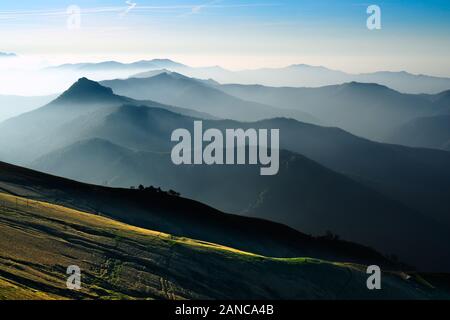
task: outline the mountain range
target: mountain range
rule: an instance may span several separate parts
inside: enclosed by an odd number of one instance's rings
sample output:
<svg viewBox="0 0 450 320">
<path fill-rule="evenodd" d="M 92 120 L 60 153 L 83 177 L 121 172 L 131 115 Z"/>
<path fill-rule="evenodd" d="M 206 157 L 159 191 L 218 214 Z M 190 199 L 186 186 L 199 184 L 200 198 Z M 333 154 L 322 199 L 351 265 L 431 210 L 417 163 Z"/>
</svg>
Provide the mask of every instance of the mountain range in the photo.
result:
<svg viewBox="0 0 450 320">
<path fill-rule="evenodd" d="M 392 133 L 407 122 L 420 117 L 440 114 L 448 103 L 438 95 L 430 96 L 400 93 L 385 86 L 373 83 L 362 83 L 353 82 L 340 85 L 327 86 L 318 88 L 279 88 L 256 85 L 245 86 L 241 85 L 221 85 L 220 90 L 237 97 L 251 101 L 262 102 L 280 107 L 293 109 L 309 113 L 324 123 L 341 128 L 359 136 L 383 142 L 394 142 L 389 140 Z"/>
<path fill-rule="evenodd" d="M 32 112 L 0 124 L 0 133 L 5 139 L 1 141 L 0 155 L 1 159 L 30 166 L 51 173 L 92 183 L 126 187 L 139 184 L 159 186 L 177 190 L 187 197 L 201 201 L 225 211 L 260 217 L 279 222 L 309 233 L 322 234 L 329 229 L 346 239 L 371 246 L 384 253 L 399 255 L 403 261 L 425 270 L 439 269 L 446 270 L 450 268 L 445 246 L 449 239 L 448 202 L 450 156 L 448 152 L 418 149 L 382 144 L 356 137 L 340 129 L 322 127 L 282 118 L 249 123 L 226 120 L 203 120 L 205 128 L 280 128 L 281 133 L 280 174 L 273 177 L 260 177 L 255 166 L 196 167 L 192 166 L 175 167 L 170 160 L 170 133 L 177 128 L 191 128 L 196 117 L 176 113 L 156 103 L 152 105 L 133 104 L 133 100 L 114 94 L 112 90 L 87 79 L 80 79 L 76 84 L 50 104 Z"/>
<path fill-rule="evenodd" d="M 129 79 L 106 81 L 101 82 L 102 85 L 112 88 L 115 93 L 138 99 L 148 99 L 171 105 L 183 106 L 196 110 L 213 114 L 220 118 L 228 118 L 244 121 L 260 120 L 282 116 L 309 123 L 336 126 L 362 137 L 383 142 L 393 143 L 398 142 L 393 135 L 406 123 L 422 117 L 438 115 L 446 112 L 449 107 L 445 92 L 437 95 L 425 95 L 403 94 L 387 87 L 376 84 L 354 82 L 317 88 L 280 88 L 257 85 L 222 85 L 213 80 L 200 80 L 165 70 L 156 70 L 135 75 Z"/>
<path fill-rule="evenodd" d="M 95 63 L 83 63 L 65 64 L 53 67 L 49 67 L 48 69 L 59 70 L 74 70 L 86 72 L 104 71 L 117 70 L 130 70 L 128 71 L 147 69 L 175 68 L 185 67 L 184 65 L 167 59 L 155 59 L 151 60 L 143 60 L 131 63 L 123 63 L 115 61 L 107 61 Z"/>
<path fill-rule="evenodd" d="M 204 81 L 187 77 L 183 75 L 173 72 L 160 72 L 151 77 L 147 78 L 139 77 L 122 80 L 102 81 L 101 84 L 112 89 L 117 94 L 131 97 L 137 99 L 147 99 L 170 105 L 186 107 L 201 112 L 205 112 L 224 119 L 232 119 L 244 121 L 251 121 L 282 116 L 289 117 L 308 122 L 316 123 L 319 121 L 307 113 L 291 109 L 281 109 L 259 102 L 258 103 L 237 98 L 211 86 L 217 84 L 212 81 Z"/>
<path fill-rule="evenodd" d="M 426 94 L 435 94 L 450 89 L 450 78 L 408 73 L 404 71 L 395 72 L 389 71 L 382 71 L 370 73 L 353 74 L 331 69 L 321 66 L 314 66 L 303 64 L 298 64 L 280 68 L 264 68 L 251 70 L 231 71 L 218 66 L 206 67 L 192 67 L 167 59 L 154 59 L 156 60 L 143 61 L 127 64 L 112 61 L 108 62 L 92 63 L 67 64 L 50 68 L 56 71 L 84 71 L 86 76 L 91 72 L 106 71 L 138 71 L 143 72 L 165 68 L 191 77 L 203 79 L 213 79 L 221 83 L 234 84 L 259 84 L 267 86 L 284 87 L 317 87 L 352 82 L 377 83 L 404 93 Z"/>
</svg>

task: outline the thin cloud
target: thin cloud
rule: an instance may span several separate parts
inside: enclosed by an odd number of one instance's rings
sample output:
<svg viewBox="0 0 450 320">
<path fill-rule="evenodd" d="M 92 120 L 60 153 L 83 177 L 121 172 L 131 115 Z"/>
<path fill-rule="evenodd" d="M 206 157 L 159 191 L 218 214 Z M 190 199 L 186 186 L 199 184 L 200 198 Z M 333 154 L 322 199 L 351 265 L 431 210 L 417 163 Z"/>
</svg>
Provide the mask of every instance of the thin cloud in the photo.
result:
<svg viewBox="0 0 450 320">
<path fill-rule="evenodd" d="M 211 1 L 202 5 L 200 5 L 193 7 L 190 14 L 196 14 L 200 13 L 202 9 L 209 7 L 218 3 L 222 2 L 222 0 L 213 0 L 215 1 Z"/>
<path fill-rule="evenodd" d="M 218 4 L 224 1 L 222 0 L 216 0 L 200 5 L 196 4 L 175 5 L 161 6 L 144 6 L 136 5 L 131 12 L 141 14 L 162 12 L 174 12 L 174 13 L 187 10 L 190 10 L 186 15 L 198 14 L 206 8 L 213 8 L 217 9 L 232 8 L 260 7 L 275 6 L 279 4 L 264 4 L 260 3 L 248 4 L 245 3 L 241 4 Z M 0 20 L 18 19 L 34 17 L 54 17 L 67 16 L 66 8 L 62 9 L 53 9 L 31 10 L 0 11 Z M 129 4 L 121 6 L 81 8 L 81 14 L 120 14 L 127 10 L 129 11 Z"/>
</svg>

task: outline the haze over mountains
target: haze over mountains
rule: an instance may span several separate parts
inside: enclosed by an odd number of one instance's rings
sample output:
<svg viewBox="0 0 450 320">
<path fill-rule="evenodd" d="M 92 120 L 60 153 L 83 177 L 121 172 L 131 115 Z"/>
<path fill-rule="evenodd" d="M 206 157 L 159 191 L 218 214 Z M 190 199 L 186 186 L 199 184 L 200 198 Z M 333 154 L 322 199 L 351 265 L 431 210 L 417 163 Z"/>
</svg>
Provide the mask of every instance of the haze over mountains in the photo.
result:
<svg viewBox="0 0 450 320">
<path fill-rule="evenodd" d="M 408 122 L 420 117 L 429 116 L 444 113 L 448 105 L 445 92 L 437 95 L 423 95 L 403 94 L 387 87 L 376 84 L 354 82 L 317 88 L 280 88 L 257 85 L 222 85 L 215 81 L 194 79 L 166 70 L 156 70 L 139 74 L 127 79 L 121 80 L 103 81 L 102 84 L 113 89 L 116 93 L 139 99 L 149 99 L 167 104 L 188 107 L 197 110 L 211 113 L 221 118 L 228 118 L 247 121 L 283 116 L 305 122 L 340 127 L 354 134 L 370 139 L 385 142 L 396 142 L 395 138 L 391 139 L 395 131 Z"/>
<path fill-rule="evenodd" d="M 436 77 L 424 75 L 415 75 L 404 71 L 398 72 L 379 72 L 360 74 L 351 74 L 318 66 L 312 66 L 303 64 L 293 65 L 282 68 L 264 68 L 252 70 L 230 71 L 218 66 L 208 67 L 192 67 L 166 59 L 157 59 L 146 61 L 141 61 L 129 64 L 125 64 L 112 61 L 99 63 L 86 63 L 56 66 L 51 69 L 57 71 L 84 71 L 83 76 L 92 77 L 94 72 L 103 71 L 122 71 L 121 75 L 116 77 L 125 77 L 124 72 L 139 71 L 143 72 L 152 70 L 165 69 L 183 74 L 190 77 L 205 79 L 213 79 L 221 83 L 257 84 L 280 87 L 316 87 L 339 84 L 350 82 L 377 83 L 404 93 L 414 93 L 419 94 L 423 93 L 436 94 L 450 88 L 450 78 Z M 133 75 L 129 72 L 128 76 Z"/>
<path fill-rule="evenodd" d="M 322 234 L 329 229 L 349 240 L 372 246 L 384 253 L 397 254 L 406 262 L 427 270 L 435 269 L 450 270 L 450 262 L 447 258 L 445 245 L 449 240 L 448 202 L 450 154 L 446 152 L 416 149 L 379 144 L 353 136 L 339 129 L 327 128 L 285 119 L 275 119 L 252 123 L 245 123 L 223 120 L 204 120 L 204 126 L 218 128 L 275 127 L 281 129 L 281 145 L 284 150 L 280 156 L 280 174 L 271 178 L 259 176 L 257 168 L 252 166 L 210 167 L 174 166 L 170 159 L 170 133 L 177 128 L 191 128 L 195 118 L 170 111 L 166 105 L 134 103 L 132 99 L 116 95 L 111 90 L 86 79 L 81 79 L 55 101 L 40 109 L 0 124 L 0 134 L 7 138 L 1 141 L 0 157 L 7 161 L 25 164 L 44 171 L 92 183 L 126 187 L 139 184 L 160 186 L 166 189 L 174 189 L 186 196 L 204 202 L 222 210 L 265 218 L 283 223 L 308 233 Z"/>
<path fill-rule="evenodd" d="M 30 111 L 40 107 L 48 103 L 53 100 L 57 97 L 56 95 L 31 97 L 25 96 L 18 96 L 0 95 L 0 122 L 5 120 L 16 116 Z"/>
<path fill-rule="evenodd" d="M 133 78 L 122 80 L 102 81 L 102 85 L 112 88 L 115 93 L 139 99 L 145 99 L 157 101 L 161 103 L 178 106 L 184 106 L 198 111 L 212 114 L 220 118 L 247 121 L 251 121 L 282 116 L 293 118 L 308 122 L 316 123 L 319 121 L 305 112 L 292 109 L 280 109 L 263 103 L 259 103 L 243 100 L 227 94 L 222 91 L 211 86 L 215 82 L 210 82 L 189 78 L 180 74 L 171 72 L 162 72 L 150 78 Z"/>
<path fill-rule="evenodd" d="M 243 85 L 222 85 L 219 89 L 230 94 L 251 101 L 259 102 L 264 101 L 268 104 L 275 105 L 284 108 L 289 108 L 309 113 L 326 124 L 339 127 L 354 134 L 371 139 L 386 142 L 394 142 L 389 140 L 391 133 L 407 122 L 416 118 L 442 113 L 444 100 L 437 98 L 441 95 L 430 96 L 403 94 L 384 86 L 373 83 L 360 83 L 352 82 L 338 85 L 315 88 L 279 88 L 256 85 L 247 86 Z"/>
<path fill-rule="evenodd" d="M 362 82 L 356 82 L 345 73 L 324 68 L 299 65 L 278 69 L 267 69 L 233 72 L 216 67 L 195 69 L 164 58 L 127 64 L 115 62 L 68 64 L 46 70 L 46 72 L 68 72 L 74 74 L 116 75 L 114 80 L 96 82 L 83 77 L 57 98 L 40 108 L 0 123 L 0 156 L 2 160 L 77 180 L 102 185 L 126 188 L 142 184 L 176 190 L 184 196 L 210 205 L 220 210 L 279 222 L 301 231 L 317 235 L 330 230 L 349 240 L 373 247 L 385 254 L 396 254 L 404 261 L 425 270 L 450 270 L 450 263 L 444 244 L 450 241 L 450 204 L 449 101 L 447 80 L 401 73 L 380 73 L 359 75 Z M 179 128 L 192 129 L 193 122 L 202 118 L 204 129 L 280 129 L 280 173 L 273 177 L 261 177 L 256 166 L 174 166 L 170 158 L 172 131 Z M 314 88 L 265 86 L 266 82 L 302 81 L 306 78 Z M 392 88 L 415 92 L 415 86 L 425 89 L 428 94 L 402 93 Z M 337 84 L 322 86 L 321 79 Z M 259 79 L 257 84 L 245 85 L 253 79 Z M 235 84 L 224 84 L 226 76 Z M 373 78 L 378 83 L 367 83 Z"/>
<path fill-rule="evenodd" d="M 167 68 L 176 68 L 185 67 L 185 65 L 172 61 L 168 59 L 155 59 L 153 60 L 144 60 L 131 63 L 124 63 L 113 61 L 108 61 L 96 63 L 84 63 L 66 64 L 54 67 L 50 67 L 47 69 L 61 70 L 80 71 L 84 72 L 107 71 L 114 70 L 119 71 L 123 70 L 132 71 L 140 70 L 145 69 L 145 70 Z"/>
</svg>

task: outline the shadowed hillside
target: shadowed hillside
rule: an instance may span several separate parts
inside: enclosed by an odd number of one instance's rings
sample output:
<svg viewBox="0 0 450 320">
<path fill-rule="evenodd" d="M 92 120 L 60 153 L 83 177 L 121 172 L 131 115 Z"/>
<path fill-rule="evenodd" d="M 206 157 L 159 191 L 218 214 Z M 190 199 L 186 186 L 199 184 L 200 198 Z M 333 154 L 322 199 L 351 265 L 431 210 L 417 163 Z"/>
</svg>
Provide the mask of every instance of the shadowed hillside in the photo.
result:
<svg viewBox="0 0 450 320">
<path fill-rule="evenodd" d="M 35 165 L 43 170 L 52 172 L 68 177 L 94 183 L 104 183 L 114 186 L 126 185 L 151 184 L 167 189 L 171 188 L 179 191 L 183 195 L 206 203 L 227 212 L 234 212 L 263 218 L 283 223 L 300 230 L 317 235 L 332 230 L 346 239 L 372 246 L 384 253 L 397 254 L 405 261 L 421 268 L 433 268 L 437 265 L 444 270 L 448 268 L 445 253 L 445 243 L 450 240 L 447 235 L 447 228 L 426 216 L 420 214 L 346 177 L 323 167 L 301 156 L 286 152 L 280 153 L 280 173 L 272 177 L 260 177 L 258 168 L 254 166 L 177 166 L 172 164 L 169 153 L 134 152 L 102 140 L 87 140 L 44 157 Z M 111 160 L 110 155 L 117 152 L 118 149 L 121 156 Z M 421 249 L 411 251 L 411 246 Z"/>
<path fill-rule="evenodd" d="M 0 162 L 0 192 L 5 192 L 9 194 L 57 204 L 83 211 L 96 213 L 137 226 L 169 233 L 178 236 L 187 237 L 229 246 L 263 255 L 282 257 L 312 256 L 339 261 L 351 261 L 368 264 L 375 263 L 395 268 L 393 264 L 373 250 L 343 241 L 332 241 L 322 238 L 314 238 L 280 224 L 258 219 L 226 214 L 200 203 L 161 192 L 126 189 L 116 189 L 80 183 Z"/>
</svg>

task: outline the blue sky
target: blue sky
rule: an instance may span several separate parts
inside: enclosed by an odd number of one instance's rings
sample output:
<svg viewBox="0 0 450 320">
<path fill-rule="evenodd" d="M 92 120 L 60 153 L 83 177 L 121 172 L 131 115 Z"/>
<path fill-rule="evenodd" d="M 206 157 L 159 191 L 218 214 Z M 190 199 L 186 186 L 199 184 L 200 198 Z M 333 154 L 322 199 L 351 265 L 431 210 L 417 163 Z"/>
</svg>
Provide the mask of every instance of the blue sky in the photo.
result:
<svg viewBox="0 0 450 320">
<path fill-rule="evenodd" d="M 406 70 L 411 72 L 450 76 L 450 1 L 437 0 L 427 1 L 412 1 L 388 0 L 384 1 L 314 0 L 194 0 L 190 1 L 170 0 L 135 0 L 136 6 L 124 16 L 128 4 L 120 0 L 82 0 L 60 1 L 2 0 L 0 4 L 0 50 L 17 52 L 21 55 L 44 55 L 73 61 L 109 59 L 130 60 L 141 58 L 168 57 L 195 65 L 220 65 L 234 69 L 289 65 L 295 63 L 322 65 L 351 72 L 362 72 L 380 70 Z M 369 31 L 366 27 L 366 8 L 372 4 L 380 5 L 382 16 L 382 30 Z M 82 9 L 80 29 L 72 30 L 67 29 L 67 15 L 66 10 L 69 5 L 76 5 Z"/>
</svg>

